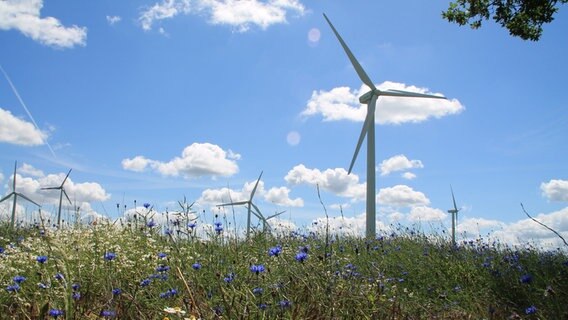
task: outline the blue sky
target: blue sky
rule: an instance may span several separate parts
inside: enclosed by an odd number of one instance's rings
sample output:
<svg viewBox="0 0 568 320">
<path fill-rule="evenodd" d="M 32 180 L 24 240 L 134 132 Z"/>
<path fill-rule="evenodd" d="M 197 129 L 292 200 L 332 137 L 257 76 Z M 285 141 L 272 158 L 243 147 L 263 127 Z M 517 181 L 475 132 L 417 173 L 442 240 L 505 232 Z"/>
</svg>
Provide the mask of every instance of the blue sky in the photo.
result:
<svg viewBox="0 0 568 320">
<path fill-rule="evenodd" d="M 215 204 L 230 200 L 246 199 L 260 173 L 264 171 L 255 200 L 265 215 L 287 210 L 275 224 L 309 227 L 324 215 L 315 190 L 318 184 L 333 224 L 358 232 L 364 231 L 365 147 L 361 151 L 351 175 L 346 175 L 367 109 L 357 98 L 366 91 L 322 15 L 325 11 L 377 87 L 446 95 L 449 100 L 380 98 L 377 107 L 377 227 L 398 224 L 442 228 L 451 224 L 446 212 L 451 206 L 450 184 L 462 209 L 459 216 L 461 237 L 475 237 L 479 232 L 513 243 L 531 241 L 558 245 L 554 235 L 525 218 L 520 206 L 521 201 L 530 213 L 568 236 L 568 172 L 566 168 L 568 127 L 566 84 L 568 45 L 565 34 L 568 27 L 566 8 L 562 8 L 537 43 L 510 37 L 507 31 L 489 21 L 478 31 L 445 22 L 440 15 L 450 1 L 353 2 L 281 0 L 277 1 L 179 0 L 138 2 L 9 0 L 0 2 L 0 64 L 5 72 L 0 78 L 0 193 L 10 194 L 14 162 L 18 161 L 17 191 L 41 203 L 45 213 L 57 210 L 58 194 L 40 190 L 60 183 L 69 169 L 73 169 L 66 185 L 67 193 L 85 214 L 117 217 L 125 212 L 116 208 L 149 202 L 157 212 L 178 210 L 177 202 L 185 196 L 208 214 L 215 212 Z M 235 208 L 238 227 L 243 228 L 246 212 L 244 208 Z M 36 209 L 22 200 L 18 209 L 22 216 Z M 7 215 L 11 201 L 0 204 L 0 214 Z"/>
</svg>

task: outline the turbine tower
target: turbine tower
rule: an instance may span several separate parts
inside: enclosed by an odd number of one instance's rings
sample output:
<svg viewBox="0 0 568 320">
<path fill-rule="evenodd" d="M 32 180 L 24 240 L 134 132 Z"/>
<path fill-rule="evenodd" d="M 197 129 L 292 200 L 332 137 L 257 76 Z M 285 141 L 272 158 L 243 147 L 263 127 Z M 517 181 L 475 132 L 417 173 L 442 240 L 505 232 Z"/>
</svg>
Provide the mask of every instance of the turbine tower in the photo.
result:
<svg viewBox="0 0 568 320">
<path fill-rule="evenodd" d="M 254 187 L 251 193 L 249 200 L 245 200 L 241 201 L 227 203 L 218 205 L 218 207 L 226 206 L 243 205 L 247 205 L 247 228 L 246 235 L 247 239 L 249 238 L 251 221 L 251 214 L 253 214 L 261 220 L 265 221 L 265 219 L 260 212 L 259 208 L 252 202 L 254 196 L 260 180 L 262 176 L 263 172 L 261 171 L 260 175 L 256 182 Z"/>
<path fill-rule="evenodd" d="M 62 199 L 64 194 L 66 198 L 71 205 L 72 205 L 72 203 L 66 192 L 64 188 L 64 185 L 70 174 L 72 169 L 71 168 L 63 180 L 60 186 L 54 187 L 50 187 L 40 188 L 43 190 L 60 190 L 59 205 L 58 209 L 57 224 L 59 229 L 61 226 L 61 219 Z"/>
<path fill-rule="evenodd" d="M 362 95 L 359 99 L 360 103 L 367 104 L 367 113 L 351 163 L 348 172 L 350 175 L 363 141 L 366 135 L 367 139 L 367 169 L 366 176 L 367 180 L 366 185 L 366 237 L 375 237 L 376 233 L 376 211 L 375 196 L 376 192 L 375 171 L 375 112 L 377 99 L 381 96 L 402 97 L 410 97 L 429 98 L 446 99 L 445 97 L 398 90 L 381 90 L 377 89 L 369 77 L 363 69 L 326 15 L 324 13 L 324 17 L 330 26 L 340 43 L 354 68 L 362 82 L 370 88 L 370 91 Z"/>
<path fill-rule="evenodd" d="M 41 206 L 37 203 L 21 193 L 16 192 L 16 172 L 17 162 L 16 160 L 14 167 L 13 181 L 12 188 L 12 192 L 1 199 L 0 198 L 0 203 L 1 203 L 7 200 L 12 196 L 13 196 L 13 201 L 11 219 L 11 227 L 14 228 L 15 224 L 15 219 L 16 205 L 18 196 L 36 205 L 41 208 Z"/>
<path fill-rule="evenodd" d="M 453 191 L 453 189 L 450 184 L 453 203 L 454 208 L 446 211 L 452 215 L 452 245 L 455 246 L 456 244 L 455 234 L 455 230 L 457 226 L 457 215 L 461 208 L 459 210 L 457 207 Z"/>
</svg>

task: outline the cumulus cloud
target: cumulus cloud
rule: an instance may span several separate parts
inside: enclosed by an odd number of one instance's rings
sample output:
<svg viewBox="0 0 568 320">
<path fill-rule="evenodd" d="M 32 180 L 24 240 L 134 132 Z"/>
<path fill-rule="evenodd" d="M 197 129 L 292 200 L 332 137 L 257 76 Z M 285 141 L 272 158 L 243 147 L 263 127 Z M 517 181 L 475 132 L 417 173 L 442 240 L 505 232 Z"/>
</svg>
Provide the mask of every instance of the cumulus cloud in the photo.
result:
<svg viewBox="0 0 568 320">
<path fill-rule="evenodd" d="M 540 187 L 542 191 L 542 195 L 548 199 L 554 201 L 568 201 L 568 180 L 558 180 L 554 179 L 547 182 L 543 182 Z"/>
<path fill-rule="evenodd" d="M 304 203 L 303 199 L 299 198 L 293 199 L 290 198 L 289 194 L 291 190 L 286 187 L 274 187 L 269 189 L 264 196 L 265 200 L 281 206 L 294 207 L 303 207 Z"/>
<path fill-rule="evenodd" d="M 400 124 L 410 122 L 422 122 L 432 118 L 438 118 L 462 112 L 465 108 L 457 99 L 446 100 L 438 99 L 416 98 L 381 97 L 377 102 L 376 115 L 376 122 L 380 124 Z M 311 97 L 301 115 L 307 117 L 321 114 L 324 121 L 330 121 L 347 120 L 359 122 L 364 122 L 367 110 L 367 106 L 359 103 L 358 97 L 370 90 L 364 84 L 359 90 L 346 87 L 338 87 L 328 91 L 322 90 L 313 92 Z M 394 89 L 420 93 L 433 94 L 426 89 L 394 82 L 386 81 L 375 86 L 380 90 Z"/>
<path fill-rule="evenodd" d="M 63 26 L 59 20 L 53 17 L 41 17 L 40 12 L 43 6 L 43 0 L 6 0 L 0 2 L 0 30 L 9 30 L 14 29 L 19 31 L 28 37 L 45 45 L 61 48 L 71 48 L 77 45 L 83 46 L 86 44 L 87 30 L 85 27 L 79 27 L 75 25 L 69 27 Z"/>
<path fill-rule="evenodd" d="M 411 180 L 416 178 L 416 175 L 414 173 L 410 172 L 406 172 L 402 174 L 401 175 L 404 179 Z"/>
<path fill-rule="evenodd" d="M 311 169 L 307 168 L 302 164 L 293 167 L 284 178 L 289 184 L 294 185 L 307 184 L 315 187 L 317 185 L 324 190 L 328 191 L 340 196 L 352 198 L 356 200 L 360 200 L 365 198 L 365 184 L 360 184 L 358 175 L 352 174 L 348 174 L 346 170 L 342 168 L 328 169 L 322 172 L 318 169 Z"/>
<path fill-rule="evenodd" d="M 458 224 L 456 228 L 458 234 L 462 234 L 467 237 L 476 237 L 481 235 L 484 231 L 489 230 L 494 230 L 503 228 L 506 224 L 504 222 L 496 220 L 481 218 L 467 218 L 462 221 L 458 220 Z"/>
<path fill-rule="evenodd" d="M 142 172 L 148 168 L 161 174 L 167 176 L 178 176 L 182 175 L 186 178 L 195 178 L 203 176 L 230 176 L 238 172 L 238 166 L 236 162 L 241 156 L 235 153 L 230 150 L 226 151 L 216 145 L 208 143 L 194 143 L 184 148 L 181 157 L 176 157 L 167 162 L 149 159 L 143 156 L 137 156 L 131 159 L 129 158 L 121 160 L 123 169 L 138 172 Z"/>
<path fill-rule="evenodd" d="M 406 185 L 397 185 L 393 187 L 381 188 L 376 198 L 378 203 L 382 205 L 387 205 L 395 207 L 407 207 L 426 206 L 430 204 L 430 200 L 421 192 L 415 191 L 410 187 Z"/>
<path fill-rule="evenodd" d="M 0 142 L 26 146 L 30 146 L 43 145 L 47 138 L 47 134 L 39 130 L 31 123 L 12 115 L 10 111 L 0 108 Z M 0 1 L 0 6 L 3 4 Z"/>
<path fill-rule="evenodd" d="M 237 31 L 244 32 L 255 26 L 265 29 L 274 24 L 287 23 L 287 16 L 292 13 L 302 16 L 305 12 L 305 7 L 297 0 L 269 0 L 265 1 L 255 0 L 249 0 L 245 1 L 237 0 L 163 0 L 162 2 L 156 3 L 151 7 L 143 9 L 140 15 L 139 20 L 144 30 L 151 30 L 155 22 L 167 19 L 171 19 L 179 15 L 195 14 L 207 17 L 209 23 L 214 24 L 228 25 L 232 27 Z"/>
<path fill-rule="evenodd" d="M 308 227 L 308 230 L 321 234 L 325 234 L 328 224 L 330 233 L 348 236 L 361 236 L 365 235 L 366 227 L 366 214 L 363 213 L 353 217 L 331 217 L 328 219 L 324 217 L 320 217 L 313 220 L 311 226 Z M 387 230 L 387 226 L 381 221 L 377 220 L 376 225 L 377 230 Z"/>
<path fill-rule="evenodd" d="M 45 176 L 45 175 L 42 170 L 36 168 L 29 164 L 25 163 L 23 163 L 21 167 L 17 170 L 22 174 L 23 174 L 35 177 L 41 177 Z"/>
<path fill-rule="evenodd" d="M 448 215 L 442 210 L 425 206 L 417 206 L 412 208 L 408 216 L 408 220 L 414 222 L 437 221 L 444 220 Z"/>
<path fill-rule="evenodd" d="M 111 16 L 107 15 L 106 18 L 107 21 L 111 26 L 121 21 L 121 17 L 119 16 Z"/>
<path fill-rule="evenodd" d="M 409 160 L 406 156 L 401 154 L 402 155 L 397 155 L 385 160 L 381 161 L 380 168 L 381 176 L 384 176 L 396 171 L 400 171 L 409 169 L 422 168 L 424 167 L 420 160 Z"/>
</svg>

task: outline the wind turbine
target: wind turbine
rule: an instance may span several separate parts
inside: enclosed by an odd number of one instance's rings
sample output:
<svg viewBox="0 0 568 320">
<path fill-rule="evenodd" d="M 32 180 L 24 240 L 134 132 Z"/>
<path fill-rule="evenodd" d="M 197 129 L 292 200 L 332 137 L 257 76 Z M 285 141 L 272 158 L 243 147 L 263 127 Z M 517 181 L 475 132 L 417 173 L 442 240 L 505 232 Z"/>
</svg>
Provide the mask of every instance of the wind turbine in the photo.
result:
<svg viewBox="0 0 568 320">
<path fill-rule="evenodd" d="M 453 191 L 453 189 L 450 185 L 453 203 L 454 208 L 452 209 L 447 210 L 447 212 L 452 214 L 452 245 L 454 246 L 456 245 L 455 234 L 455 229 L 457 225 L 457 215 L 461 208 L 459 210 L 457 207 Z"/>
<path fill-rule="evenodd" d="M 17 161 L 16 161 L 14 166 L 13 183 L 12 188 L 12 192 L 1 199 L 0 198 L 0 203 L 7 200 L 12 196 L 13 196 L 13 201 L 11 219 L 11 227 L 14 228 L 15 224 L 15 218 L 16 206 L 17 198 L 18 196 L 36 205 L 41 208 L 41 206 L 37 203 L 21 193 L 16 192 L 16 173 Z"/>
<path fill-rule="evenodd" d="M 248 239 L 250 232 L 251 218 L 251 214 L 253 214 L 261 220 L 265 220 L 261 213 L 259 209 L 252 201 L 260 180 L 262 176 L 263 172 L 261 171 L 260 175 L 256 182 L 254 187 L 251 193 L 249 200 L 245 200 L 241 201 L 227 203 L 218 205 L 218 207 L 227 206 L 232 205 L 230 206 L 239 205 L 247 205 L 247 228 L 246 235 Z"/>
<path fill-rule="evenodd" d="M 270 225 L 268 224 L 268 220 L 269 220 L 278 216 L 286 212 L 286 210 L 279 212 L 277 212 L 274 214 L 265 218 L 266 219 L 262 219 L 263 223 L 263 231 L 265 232 L 267 229 L 268 226 L 268 229 L 271 229 Z M 262 215 L 259 211 L 259 215 L 263 216 Z"/>
<path fill-rule="evenodd" d="M 359 77 L 365 85 L 367 85 L 371 90 L 359 97 L 359 102 L 368 106 L 367 113 L 351 163 L 348 172 L 350 175 L 365 136 L 367 136 L 367 170 L 366 175 L 367 179 L 366 186 L 366 237 L 374 237 L 376 234 L 376 228 L 375 179 L 375 112 L 377 99 L 381 96 L 402 97 L 412 97 L 429 98 L 446 99 L 445 97 L 398 90 L 378 90 L 354 56 L 326 15 L 324 13 L 324 17 L 330 26 L 343 48 Z"/>
<path fill-rule="evenodd" d="M 61 219 L 62 199 L 64 194 L 66 198 L 71 205 L 72 205 L 72 203 L 66 192 L 64 188 L 64 185 L 70 174 L 72 169 L 70 169 L 68 173 L 63 180 L 60 186 L 54 187 L 45 187 L 40 189 L 45 190 L 60 190 L 60 194 L 58 211 L 58 215 L 57 219 L 58 227 L 59 229 L 61 226 Z"/>
</svg>

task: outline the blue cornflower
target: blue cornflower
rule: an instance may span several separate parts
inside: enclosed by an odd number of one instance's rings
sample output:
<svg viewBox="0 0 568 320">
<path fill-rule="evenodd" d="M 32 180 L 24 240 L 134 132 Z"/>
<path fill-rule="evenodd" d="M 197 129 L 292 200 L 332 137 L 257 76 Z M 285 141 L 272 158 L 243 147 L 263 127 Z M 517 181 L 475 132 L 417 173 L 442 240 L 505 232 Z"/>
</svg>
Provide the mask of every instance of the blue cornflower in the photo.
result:
<svg viewBox="0 0 568 320">
<path fill-rule="evenodd" d="M 37 262 L 43 264 L 47 262 L 48 258 L 47 256 L 38 256 L 36 259 Z"/>
<path fill-rule="evenodd" d="M 268 306 L 264 303 L 261 303 L 258 305 L 259 309 L 263 310 L 267 309 Z"/>
<path fill-rule="evenodd" d="M 251 272 L 258 274 L 263 272 L 265 271 L 265 267 L 261 264 L 259 265 L 252 265 L 250 268 Z"/>
<path fill-rule="evenodd" d="M 171 269 L 170 268 L 170 267 L 166 265 L 160 265 L 156 268 L 156 272 L 166 272 Z"/>
<path fill-rule="evenodd" d="M 72 294 L 72 298 L 75 300 L 79 300 L 81 297 L 81 296 L 80 292 L 75 292 Z"/>
<path fill-rule="evenodd" d="M 105 260 L 110 261 L 114 260 L 117 256 L 115 253 L 111 252 L 105 252 L 104 257 Z"/>
<path fill-rule="evenodd" d="M 529 284 L 531 283 L 533 279 L 531 275 L 529 274 L 525 274 L 521 276 L 520 281 L 520 282 L 525 284 Z"/>
<path fill-rule="evenodd" d="M 276 247 L 271 247 L 268 252 L 269 257 L 270 256 L 274 256 L 278 257 L 281 252 L 282 252 L 282 248 L 279 246 L 274 246 Z"/>
<path fill-rule="evenodd" d="M 187 227 L 192 229 L 196 227 L 198 225 L 196 224 L 197 223 L 191 222 L 187 224 Z"/>
<path fill-rule="evenodd" d="M 0 254 L 4 253 L 5 251 L 6 250 L 2 247 L 0 247 Z"/>
<path fill-rule="evenodd" d="M 54 276 L 57 280 L 61 280 L 60 281 L 64 279 L 64 275 L 61 273 L 56 273 L 56 275 Z"/>
<path fill-rule="evenodd" d="M 13 280 L 15 283 L 19 284 L 27 279 L 26 278 L 26 277 L 19 275 L 18 275 L 14 277 Z"/>
<path fill-rule="evenodd" d="M 74 291 L 77 291 L 80 287 L 80 285 L 76 283 L 73 283 L 72 286 L 71 286 Z"/>
<path fill-rule="evenodd" d="M 154 220 L 152 218 L 151 220 L 147 222 L 146 226 L 149 228 L 152 228 L 156 226 L 156 224 Z"/>
<path fill-rule="evenodd" d="M 525 309 L 525 312 L 527 315 L 536 313 L 537 312 L 537 308 L 533 305 L 529 306 L 529 307 Z"/>
<path fill-rule="evenodd" d="M 198 270 L 201 269 L 202 265 L 199 263 L 194 263 L 192 266 L 192 267 L 194 270 Z"/>
<path fill-rule="evenodd" d="M 307 258 L 308 256 L 309 255 L 305 252 L 301 252 L 299 253 L 295 256 L 295 258 L 296 260 L 303 263 Z"/>
<path fill-rule="evenodd" d="M 46 284 L 42 283 L 38 283 L 38 287 L 41 289 L 47 289 L 48 287 Z"/>
<path fill-rule="evenodd" d="M 161 259 L 163 259 L 167 257 L 167 254 L 162 252 L 160 252 L 159 254 L 158 252 L 158 257 Z"/>
<path fill-rule="evenodd" d="M 235 277 L 234 273 L 231 273 L 227 275 L 224 279 L 224 281 L 227 283 L 231 283 L 234 279 L 234 275 Z"/>
<path fill-rule="evenodd" d="M 179 292 L 175 289 L 170 289 L 167 291 L 159 294 L 160 298 L 168 298 L 173 296 L 177 294 Z"/>
<path fill-rule="evenodd" d="M 151 279 L 147 279 L 149 278 L 145 279 L 140 282 L 140 286 L 144 287 L 149 285 L 151 283 Z"/>
<path fill-rule="evenodd" d="M 252 290 L 253 294 L 257 295 L 261 295 L 263 292 L 263 288 L 257 287 Z"/>
<path fill-rule="evenodd" d="M 148 209 L 151 205 L 150 203 L 145 203 L 143 204 L 144 208 Z"/>
<path fill-rule="evenodd" d="M 122 292 L 123 291 L 119 288 L 115 288 L 113 289 L 112 290 L 112 294 L 115 296 L 117 296 L 121 294 Z"/>
<path fill-rule="evenodd" d="M 114 317 L 116 316 L 116 312 L 112 310 L 103 310 L 102 312 L 101 310 L 100 316 L 102 317 L 109 318 Z"/>
<path fill-rule="evenodd" d="M 64 314 L 63 310 L 57 309 L 51 309 L 50 311 L 49 309 L 48 315 L 54 318 L 56 318 L 60 316 L 63 316 Z"/>
<path fill-rule="evenodd" d="M 283 308 L 287 308 L 291 306 L 291 302 L 288 300 L 281 300 L 279 303 L 280 307 Z"/>
<path fill-rule="evenodd" d="M 214 230 L 216 231 L 218 235 L 223 231 L 223 227 L 221 225 L 217 225 L 219 226 L 216 226 Z"/>
<path fill-rule="evenodd" d="M 173 235 L 173 231 L 170 229 L 168 228 L 164 231 L 165 235 L 169 235 L 167 236 Z"/>
<path fill-rule="evenodd" d="M 6 287 L 6 291 L 11 292 L 16 292 L 20 290 L 20 286 L 18 284 L 14 284 Z"/>
</svg>

